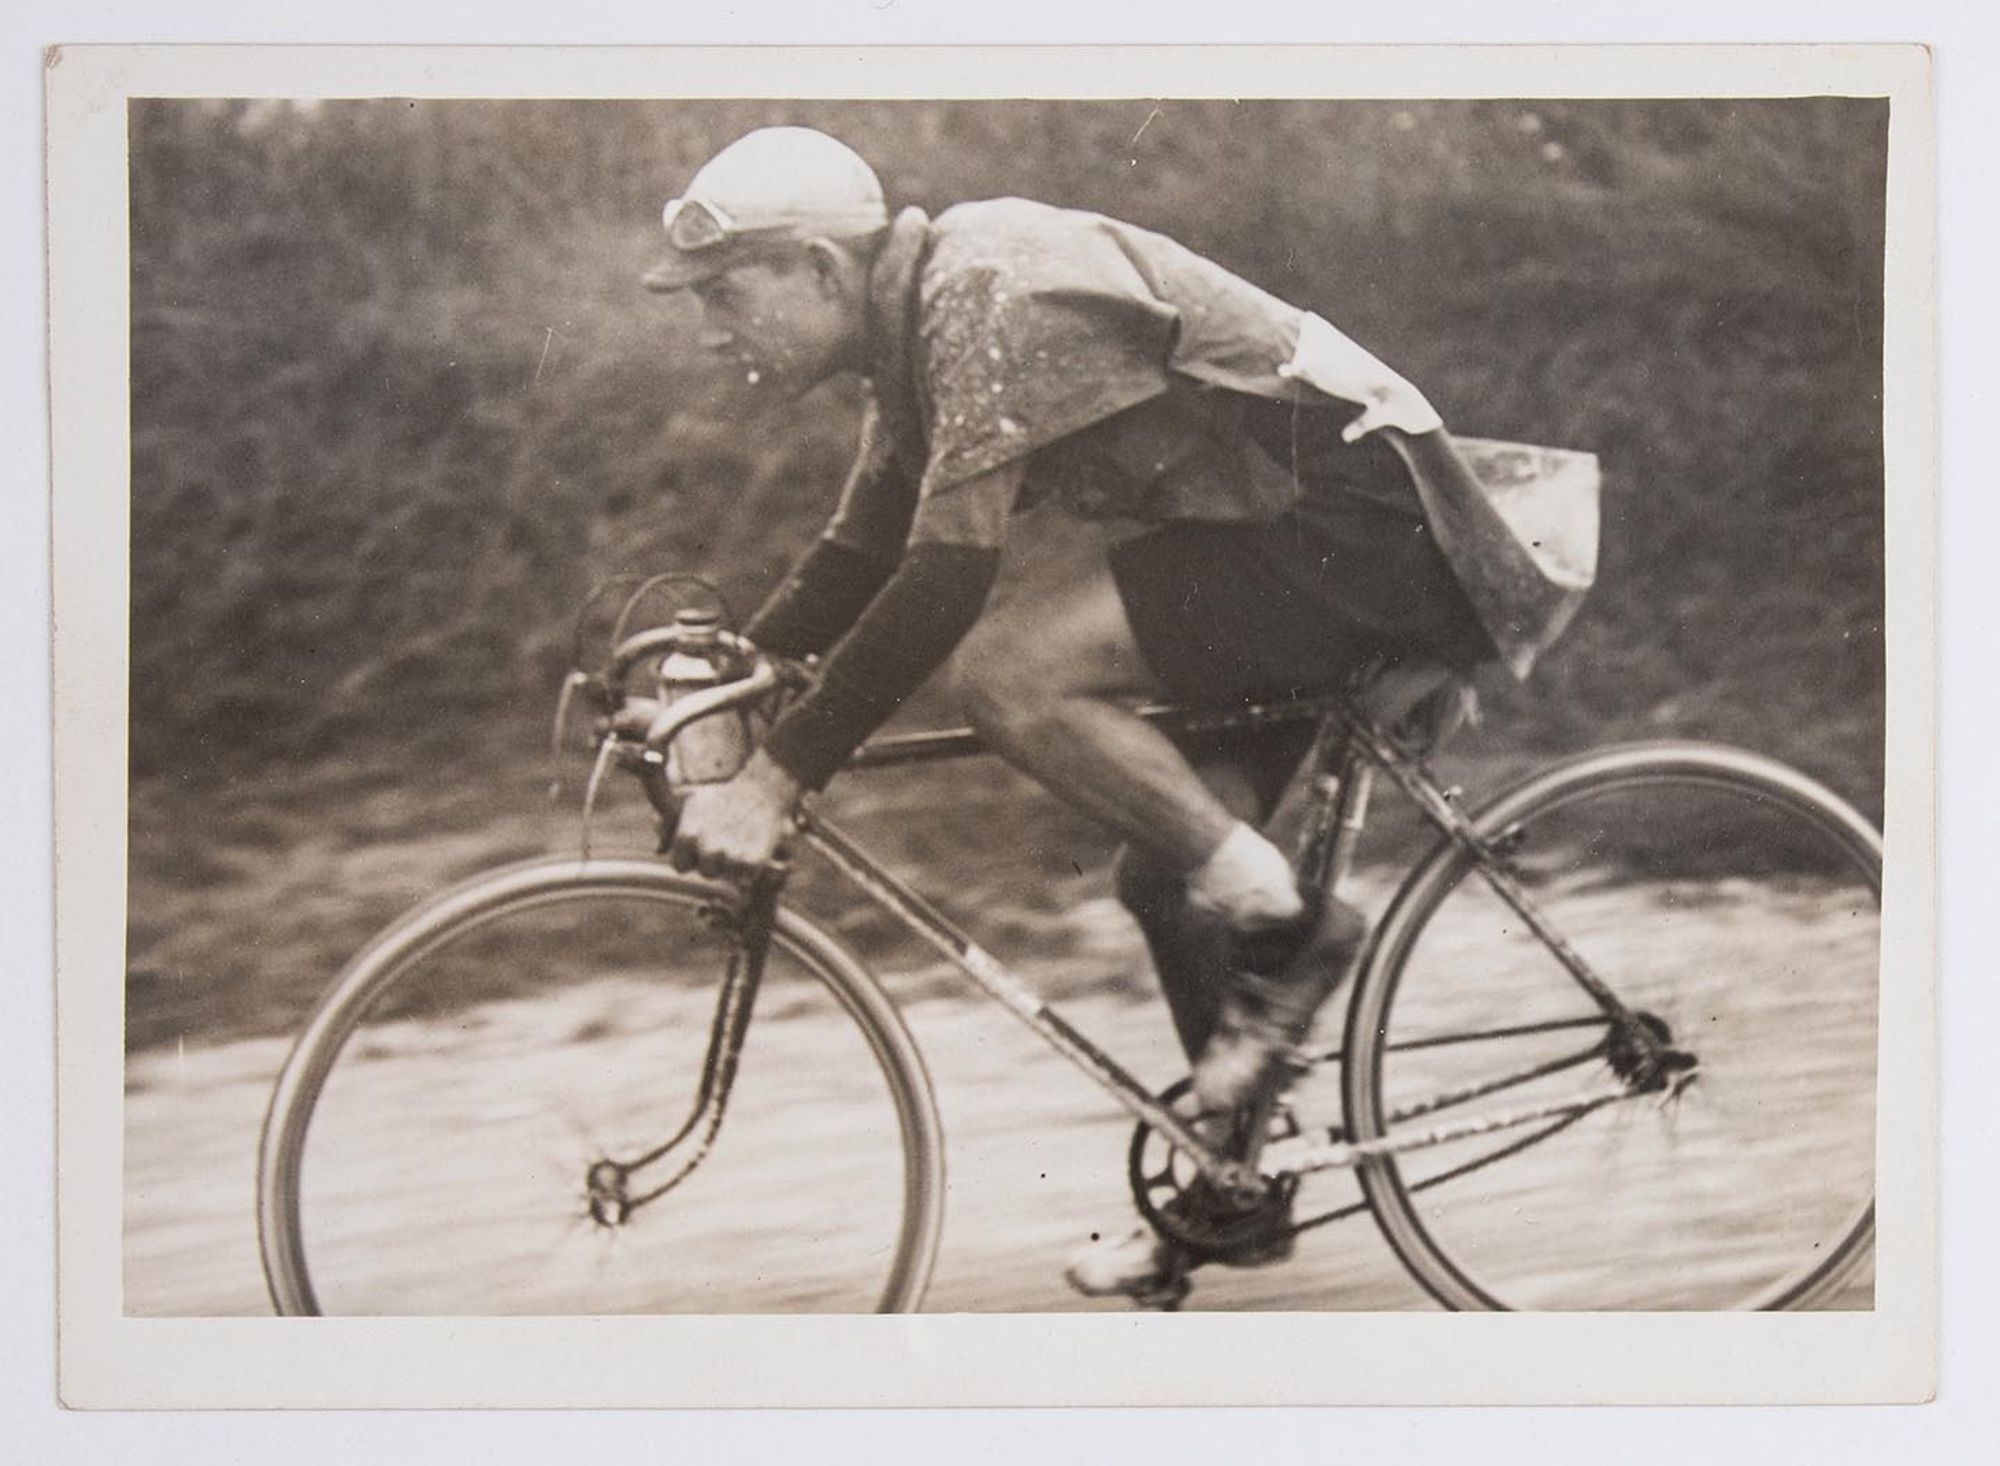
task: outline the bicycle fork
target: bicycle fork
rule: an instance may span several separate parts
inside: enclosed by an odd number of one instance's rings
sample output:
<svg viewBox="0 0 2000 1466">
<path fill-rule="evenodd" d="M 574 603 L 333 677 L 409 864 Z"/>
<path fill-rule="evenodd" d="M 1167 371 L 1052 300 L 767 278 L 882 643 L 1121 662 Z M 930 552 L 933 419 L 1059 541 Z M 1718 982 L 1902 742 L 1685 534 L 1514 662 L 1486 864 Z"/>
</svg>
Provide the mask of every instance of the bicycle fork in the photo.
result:
<svg viewBox="0 0 2000 1466">
<path fill-rule="evenodd" d="M 623 1224 L 637 1209 L 667 1194 L 696 1170 L 706 1158 L 722 1125 L 767 957 L 779 896 L 788 872 L 784 865 L 774 865 L 748 887 L 735 910 L 714 909 L 710 919 L 731 929 L 731 952 L 720 988 L 693 1110 L 671 1138 L 631 1160 L 599 1158 L 586 1169 L 585 1192 L 590 1218 L 605 1228 Z M 634 1191 L 634 1177 L 674 1161 L 665 1178 Z"/>
</svg>

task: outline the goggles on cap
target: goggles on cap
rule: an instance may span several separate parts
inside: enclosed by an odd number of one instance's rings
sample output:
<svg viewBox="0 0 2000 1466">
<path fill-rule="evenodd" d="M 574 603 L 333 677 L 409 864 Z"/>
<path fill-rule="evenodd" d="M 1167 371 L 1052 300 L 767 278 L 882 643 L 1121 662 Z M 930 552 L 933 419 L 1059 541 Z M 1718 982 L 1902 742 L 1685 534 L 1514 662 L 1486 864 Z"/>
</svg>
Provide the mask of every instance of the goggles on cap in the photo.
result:
<svg viewBox="0 0 2000 1466">
<path fill-rule="evenodd" d="M 663 222 L 670 244 L 683 251 L 700 251 L 723 244 L 733 235 L 746 232 L 719 206 L 698 198 L 681 197 L 670 200 L 663 209 Z"/>
<path fill-rule="evenodd" d="M 886 210 L 880 202 L 862 203 L 843 210 L 813 209 L 750 220 L 738 220 L 720 205 L 701 197 L 685 196 L 668 201 L 661 216 L 670 244 L 681 252 L 698 252 L 715 248 L 735 238 L 747 236 L 792 236 L 822 234 L 837 237 L 870 233 L 887 225 Z"/>
</svg>

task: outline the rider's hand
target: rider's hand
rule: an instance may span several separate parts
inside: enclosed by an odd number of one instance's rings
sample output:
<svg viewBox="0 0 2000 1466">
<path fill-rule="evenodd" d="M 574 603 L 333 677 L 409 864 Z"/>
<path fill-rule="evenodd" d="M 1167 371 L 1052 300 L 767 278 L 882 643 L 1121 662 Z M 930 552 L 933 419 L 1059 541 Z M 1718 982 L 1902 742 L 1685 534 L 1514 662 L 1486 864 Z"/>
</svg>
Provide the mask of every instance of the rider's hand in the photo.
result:
<svg viewBox="0 0 2000 1466">
<path fill-rule="evenodd" d="M 669 860 L 677 870 L 697 869 L 706 877 L 739 880 L 756 874 L 771 863 L 790 828 L 801 790 L 791 775 L 759 750 L 736 776 L 724 783 L 694 787 L 685 798 L 669 851 Z"/>
</svg>

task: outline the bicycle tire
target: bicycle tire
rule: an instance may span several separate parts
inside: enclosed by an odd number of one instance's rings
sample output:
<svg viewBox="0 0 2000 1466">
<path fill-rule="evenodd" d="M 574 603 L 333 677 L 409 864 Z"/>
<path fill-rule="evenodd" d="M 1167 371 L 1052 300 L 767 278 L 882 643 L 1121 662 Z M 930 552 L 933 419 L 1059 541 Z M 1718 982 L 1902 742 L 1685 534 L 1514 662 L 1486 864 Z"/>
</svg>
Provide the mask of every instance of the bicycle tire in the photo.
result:
<svg viewBox="0 0 2000 1466">
<path fill-rule="evenodd" d="M 605 1037 L 601 1020 L 555 1011 L 507 968 L 571 969 L 559 996 L 597 991 L 612 1012 L 673 1007 L 689 1024 L 636 1022 L 624 1048 L 648 1053 L 670 1030 L 677 1045 L 691 1023 L 705 1051 L 707 1010 L 694 1022 L 693 990 L 647 970 L 642 981 L 588 970 L 608 929 L 596 907 L 616 905 L 623 927 L 648 946 L 647 968 L 682 949 L 679 924 L 727 895 L 724 889 L 638 855 L 535 859 L 473 877 L 418 907 L 368 943 L 331 985 L 300 1034 L 274 1089 L 260 1142 L 257 1212 L 262 1259 L 273 1304 L 281 1315 L 323 1312 L 325 1254 L 345 1250 L 363 1273 L 380 1270 L 358 1241 L 334 1243 L 313 1210 L 362 1187 L 353 1177 L 380 1167 L 371 1155 L 345 1172 L 323 1152 L 354 1126 L 327 1117 L 329 1087 L 342 1096 L 361 1082 L 341 1073 L 381 1068 L 364 1110 L 374 1128 L 361 1143 L 401 1144 L 406 1129 L 431 1126 L 430 1153 L 391 1174 L 394 1204 L 424 1216 L 415 1245 L 464 1269 L 478 1253 L 478 1228 L 504 1235 L 517 1219 L 486 1216 L 480 1189 L 453 1209 L 420 1196 L 455 1159 L 458 1145 L 492 1137 L 532 1178 L 538 1208 L 542 1176 L 514 1137 L 527 1086 L 560 1067 L 552 1103 L 569 1104 L 568 1083 L 609 1067 L 609 1060 L 575 1060 Z M 837 1197 L 775 1236 L 787 1246 L 840 1242 L 855 1256 L 882 1260 L 879 1292 L 870 1277 L 860 1301 L 840 1302 L 813 1268 L 802 1269 L 804 1295 L 784 1294 L 771 1255 L 757 1255 L 758 1216 L 726 1227 L 717 1245 L 751 1254 L 716 1264 L 757 1271 L 760 1303 L 708 1308 L 719 1287 L 697 1288 L 696 1248 L 683 1234 L 662 1239 L 661 1278 L 630 1278 L 637 1298 L 577 1308 L 543 1306 L 510 1280 L 479 1272 L 445 1303 L 424 1292 L 431 1279 L 377 1282 L 352 1311 L 403 1313 L 738 1311 L 911 1311 L 920 1306 L 938 1250 L 944 1179 L 940 1122 L 925 1065 L 898 1011 L 869 972 L 836 940 L 793 910 L 777 908 L 766 976 L 744 1047 L 744 1060 L 713 1153 L 721 1156 L 749 1125 L 797 1155 L 827 1189 L 848 1184 L 839 1152 L 864 1141 L 901 1164 L 901 1187 L 883 1192 L 879 1174 L 853 1194 L 893 1215 L 893 1235 L 847 1241 Z M 426 1018 L 398 1018 L 397 1007 L 426 1001 L 411 979 L 426 976 L 434 959 L 500 985 L 500 994 Z M 822 1120 L 818 1101 L 830 1090 L 851 1084 L 888 1099 L 894 1126 Z M 473 1106 L 444 1086 L 444 1061 L 477 1034 L 497 1029 L 496 1056 L 471 1085 Z M 547 1175 L 571 1221 L 589 1226 L 581 1182 L 592 1156 L 580 1150 Z M 687 1094 L 653 1084 L 644 1142 L 664 1139 L 688 1104 Z M 594 1244 L 601 1257 L 684 1201 L 670 1193 Z M 752 1086 L 772 1079 L 809 1088 L 760 1114 Z M 877 1078 L 870 1081 L 837 1054 L 840 1043 L 867 1050 Z M 836 1124 L 837 1145 L 790 1133 L 810 1123 Z M 753 1072 L 753 1057 L 763 1041 L 778 1047 L 771 1072 Z M 529 916 L 549 919 L 529 946 L 515 929 Z M 364 1223 L 386 1248 L 405 1241 L 399 1229 Z M 770 1013 L 777 987 L 796 1013 Z M 715 1195 L 760 1171 L 740 1167 Z M 721 968 L 700 974 L 712 996 Z M 793 1211 L 816 1200 L 785 1192 Z M 497 1174 L 480 1182 L 504 1191 L 508 1178 Z M 314 1146 L 316 1120 L 334 1135 Z M 626 1274 L 641 1260 L 612 1254 Z M 661 1298 L 686 1281 L 688 1296 Z M 569 1029 L 537 1029 L 545 1017 Z"/>
<path fill-rule="evenodd" d="M 1470 818 L 1482 843 L 1536 851 L 1524 876 L 1518 854 L 1506 863 L 1587 959 L 1596 947 L 1619 956 L 1596 967 L 1616 992 L 1629 974 L 1677 1006 L 1677 1036 L 1703 1064 L 1686 1096 L 1647 1121 L 1628 1100 L 1578 1117 L 1532 1151 L 1547 1178 L 1525 1187 L 1497 1179 L 1517 1164 L 1465 1165 L 1525 1134 L 1504 1129 L 1450 1153 L 1394 1152 L 1363 1160 L 1358 1179 L 1380 1229 L 1411 1275 L 1448 1309 L 1795 1309 L 1841 1302 L 1872 1255 L 1875 1057 L 1882 840 L 1866 819 L 1822 785 L 1775 760 L 1720 745 L 1658 742 L 1590 752 L 1520 782 Z M 1488 963 L 1474 1034 L 1543 1015 L 1509 1011 L 1529 989 L 1527 949 L 1565 980 L 1577 1008 L 1596 1013 L 1578 987 L 1477 875 L 1466 846 L 1444 837 L 1413 870 L 1379 922 L 1349 1006 L 1342 1096 L 1351 1137 L 1379 1141 L 1422 1092 L 1437 1093 L 1439 1054 L 1463 1063 L 1498 1040 L 1438 1044 L 1425 1036 L 1424 1005 L 1451 986 L 1465 992 L 1469 955 L 1512 944 Z M 1655 801 L 1659 822 L 1634 836 L 1595 821 L 1628 819 L 1622 800 Z M 1553 1030 L 1510 1062 L 1530 1065 L 1579 1041 L 1576 1031 Z M 1572 1096 L 1610 1072 L 1587 1058 L 1560 1080 Z M 1576 1167 L 1576 1217 L 1563 1214 L 1570 1181 L 1551 1167 Z M 1747 1132 L 1740 1152 L 1718 1137 L 1732 1116 Z M 1779 1041 L 1817 1046 L 1803 1057 L 1774 1053 Z M 1487 1057 L 1485 1074 L 1525 1073 Z M 1813 1097 L 1804 1117 L 1786 1113 L 1801 1094 Z M 1708 819 L 1717 821 L 1703 840 L 1686 837 Z M 1787 1235 L 1773 1238 L 1769 1216 L 1785 1221 Z M 1712 1165 L 1724 1181 L 1695 1175 Z M 1550 980 L 1534 976 L 1537 1000 Z"/>
</svg>

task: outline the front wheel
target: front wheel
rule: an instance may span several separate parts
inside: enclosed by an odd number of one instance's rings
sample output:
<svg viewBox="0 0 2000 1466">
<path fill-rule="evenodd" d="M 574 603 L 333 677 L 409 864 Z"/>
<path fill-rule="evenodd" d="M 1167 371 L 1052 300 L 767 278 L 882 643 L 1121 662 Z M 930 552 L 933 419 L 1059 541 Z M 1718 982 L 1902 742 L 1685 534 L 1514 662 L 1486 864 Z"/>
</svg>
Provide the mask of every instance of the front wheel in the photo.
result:
<svg viewBox="0 0 2000 1466">
<path fill-rule="evenodd" d="M 857 960 L 815 926 L 780 907 L 738 1070 L 712 1144 L 676 1152 L 700 1162 L 666 1194 L 623 1215 L 592 1205 L 587 1183 L 598 1162 L 634 1158 L 673 1135 L 693 1108 L 732 938 L 712 917 L 723 891 L 641 857 L 536 860 L 476 878 L 412 912 L 359 953 L 322 1000 L 281 1074 L 264 1128 L 257 1215 L 267 1281 L 280 1313 L 545 1314 L 897 1311 L 919 1306 L 937 1249 L 943 1185 L 940 1127 L 927 1074 L 897 1011 Z"/>
<path fill-rule="evenodd" d="M 1452 1309 L 1718 1309 L 1870 1306 L 1881 839 L 1864 818 L 1823 787 L 1778 763 L 1736 750 L 1697 744 L 1652 744 L 1587 754 L 1515 787 L 1472 818 L 1477 835 L 1592 971 L 1696 1066 L 1692 1082 L 1426 1148 L 1392 1149 L 1363 1162 L 1360 1178 L 1384 1233 L 1412 1274 Z M 1444 840 L 1417 869 L 1384 916 L 1350 1010 L 1344 1101 L 1357 1141 L 1405 1140 L 1471 1116 L 1524 1112 L 1616 1086 L 1619 1035 L 1550 947 L 1490 885 L 1467 846 Z"/>
</svg>

